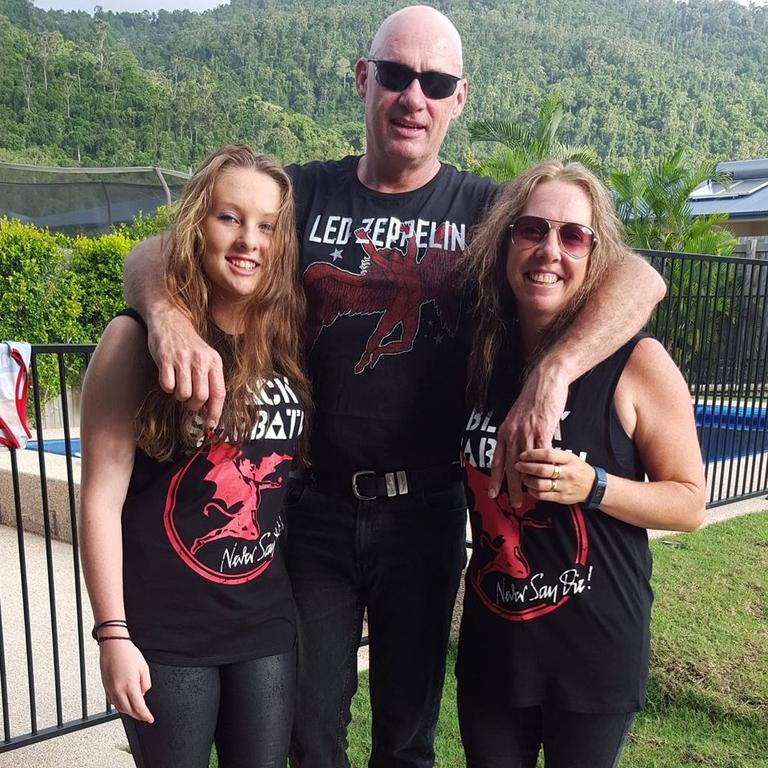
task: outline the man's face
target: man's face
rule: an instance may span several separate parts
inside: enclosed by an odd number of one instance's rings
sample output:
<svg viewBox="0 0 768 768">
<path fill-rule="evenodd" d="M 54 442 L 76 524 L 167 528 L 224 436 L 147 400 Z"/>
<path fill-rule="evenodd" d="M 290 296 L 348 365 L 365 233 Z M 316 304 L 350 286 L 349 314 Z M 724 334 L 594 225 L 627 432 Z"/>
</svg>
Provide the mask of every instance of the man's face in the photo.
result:
<svg viewBox="0 0 768 768">
<path fill-rule="evenodd" d="M 461 114 L 466 99 L 467 81 L 461 79 L 453 95 L 443 99 L 427 98 L 416 78 L 401 92 L 386 89 L 376 80 L 376 65 L 361 58 L 356 64 L 356 83 L 359 95 L 365 104 L 367 155 L 376 162 L 389 162 L 408 167 L 419 167 L 434 161 L 437 157 L 451 121 Z M 411 28 L 393 31 L 374 54 L 375 58 L 400 63 L 418 72 L 435 71 L 458 76 L 462 74 L 460 54 L 453 41 L 428 28 L 415 29 Z"/>
</svg>

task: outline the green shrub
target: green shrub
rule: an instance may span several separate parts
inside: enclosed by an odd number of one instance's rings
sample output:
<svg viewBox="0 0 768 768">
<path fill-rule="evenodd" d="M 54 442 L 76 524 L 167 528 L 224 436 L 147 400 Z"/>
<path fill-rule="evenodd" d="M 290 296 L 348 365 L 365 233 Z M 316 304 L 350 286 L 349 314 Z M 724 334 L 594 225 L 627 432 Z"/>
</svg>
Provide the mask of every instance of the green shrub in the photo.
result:
<svg viewBox="0 0 768 768">
<path fill-rule="evenodd" d="M 170 228 L 175 210 L 173 206 L 160 206 L 153 215 L 145 215 L 140 212 L 136 215 L 130 224 L 122 224 L 115 228 L 116 232 L 134 241 L 139 241 L 160 233 Z"/>
<path fill-rule="evenodd" d="M 39 344 L 52 343 L 76 343 L 84 340 L 79 321 L 82 312 L 80 280 L 69 268 L 69 244 L 66 238 L 18 221 L 0 218 L 0 339 L 16 340 Z M 59 392 L 58 374 L 53 358 L 40 359 L 38 379 L 44 401 Z"/>
<path fill-rule="evenodd" d="M 136 242 L 121 232 L 113 232 L 96 237 L 78 236 L 72 240 L 71 268 L 79 280 L 82 291 L 82 313 L 79 321 L 85 341 L 94 343 L 98 341 L 104 328 L 119 310 L 124 306 L 122 280 L 124 258 Z"/>
<path fill-rule="evenodd" d="M 11 338 L 37 343 L 74 343 L 83 339 L 78 322 L 82 310 L 80 283 L 68 266 L 69 251 L 66 238 L 14 220 L 0 218 L 0 338 Z"/>
</svg>

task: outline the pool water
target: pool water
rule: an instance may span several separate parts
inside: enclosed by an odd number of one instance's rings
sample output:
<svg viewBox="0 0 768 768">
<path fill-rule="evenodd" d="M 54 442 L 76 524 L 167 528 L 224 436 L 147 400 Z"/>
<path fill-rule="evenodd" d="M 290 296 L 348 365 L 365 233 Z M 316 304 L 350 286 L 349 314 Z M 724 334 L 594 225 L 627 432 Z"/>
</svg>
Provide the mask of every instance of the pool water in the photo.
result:
<svg viewBox="0 0 768 768">
<path fill-rule="evenodd" d="M 66 441 L 63 439 L 46 439 L 44 442 L 45 448 L 45 452 L 63 455 L 67 455 Z M 80 442 L 79 438 L 74 438 L 70 440 L 73 457 L 80 458 Z M 26 450 L 38 450 L 38 441 L 27 441 Z"/>
<path fill-rule="evenodd" d="M 768 423 L 768 408 L 748 406 L 719 405 L 699 405 L 695 407 L 696 425 L 703 458 L 706 463 L 761 453 L 768 450 L 768 434 L 766 430 Z"/>
</svg>

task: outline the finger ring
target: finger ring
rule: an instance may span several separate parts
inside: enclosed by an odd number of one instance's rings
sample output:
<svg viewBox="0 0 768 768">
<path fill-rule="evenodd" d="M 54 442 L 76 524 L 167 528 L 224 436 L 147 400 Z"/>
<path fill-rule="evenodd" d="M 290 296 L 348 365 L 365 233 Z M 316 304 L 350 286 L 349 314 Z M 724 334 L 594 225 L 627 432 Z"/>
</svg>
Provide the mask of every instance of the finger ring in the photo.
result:
<svg viewBox="0 0 768 768">
<path fill-rule="evenodd" d="M 557 480 L 560 476 L 560 465 L 555 463 L 553 463 L 553 469 L 551 477 L 551 479 Z"/>
<path fill-rule="evenodd" d="M 557 489 L 557 478 L 551 478 L 551 484 L 550 491 L 556 491 Z"/>
</svg>

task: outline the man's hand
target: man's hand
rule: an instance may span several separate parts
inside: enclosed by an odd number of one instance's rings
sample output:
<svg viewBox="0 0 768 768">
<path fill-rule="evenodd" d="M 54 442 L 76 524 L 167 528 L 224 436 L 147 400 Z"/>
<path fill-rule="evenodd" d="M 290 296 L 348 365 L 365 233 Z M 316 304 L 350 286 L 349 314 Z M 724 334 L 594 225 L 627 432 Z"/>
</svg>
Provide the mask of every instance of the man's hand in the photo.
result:
<svg viewBox="0 0 768 768">
<path fill-rule="evenodd" d="M 498 496 L 505 474 L 510 502 L 516 509 L 522 505 L 522 483 L 520 474 L 515 467 L 521 452 L 535 448 L 549 448 L 554 434 L 566 404 L 569 384 L 568 377 L 554 370 L 537 366 L 530 373 L 518 397 L 498 431 L 497 442 L 491 466 L 491 478 L 488 491 L 491 498 Z"/>
<path fill-rule="evenodd" d="M 148 340 L 150 353 L 158 368 L 160 387 L 193 410 L 206 406 L 206 427 L 213 428 L 217 425 L 221 415 L 225 394 L 222 362 L 219 354 L 201 339 L 188 319 L 179 311 L 169 307 L 160 314 L 155 314 L 148 323 L 149 331 Z"/>
</svg>

